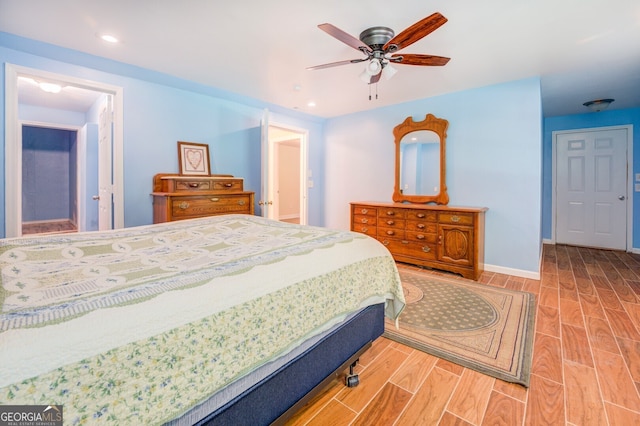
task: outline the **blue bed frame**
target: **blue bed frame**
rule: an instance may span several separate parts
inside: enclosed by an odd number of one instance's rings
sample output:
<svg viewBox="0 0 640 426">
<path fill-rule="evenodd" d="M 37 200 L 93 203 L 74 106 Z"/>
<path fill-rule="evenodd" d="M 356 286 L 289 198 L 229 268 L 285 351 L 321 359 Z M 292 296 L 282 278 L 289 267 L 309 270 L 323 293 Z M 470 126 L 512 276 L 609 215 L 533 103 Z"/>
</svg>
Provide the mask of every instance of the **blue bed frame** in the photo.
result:
<svg viewBox="0 0 640 426">
<path fill-rule="evenodd" d="M 278 425 L 283 424 L 310 400 L 327 386 L 330 382 L 358 359 L 384 331 L 384 304 L 378 304 L 366 308 L 326 336 L 308 350 L 225 405 L 221 407 L 196 424 L 201 425 Z"/>
</svg>

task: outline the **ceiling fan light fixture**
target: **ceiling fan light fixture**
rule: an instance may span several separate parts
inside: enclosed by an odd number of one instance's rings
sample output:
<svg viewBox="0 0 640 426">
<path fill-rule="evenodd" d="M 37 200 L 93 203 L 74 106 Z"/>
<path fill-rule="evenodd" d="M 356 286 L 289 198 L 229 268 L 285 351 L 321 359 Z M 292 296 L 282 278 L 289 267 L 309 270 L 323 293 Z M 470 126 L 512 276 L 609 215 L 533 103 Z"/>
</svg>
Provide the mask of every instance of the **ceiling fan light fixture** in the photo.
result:
<svg viewBox="0 0 640 426">
<path fill-rule="evenodd" d="M 379 74 L 382 70 L 382 65 L 379 59 L 375 58 L 370 60 L 366 67 L 365 71 L 369 76 L 373 76 Z"/>
<path fill-rule="evenodd" d="M 385 65 L 382 70 L 382 75 L 387 81 L 391 79 L 397 72 L 397 69 L 393 67 L 389 64 Z"/>
<path fill-rule="evenodd" d="M 588 108 L 592 111 L 594 112 L 598 112 L 607 109 L 610 105 L 610 104 L 616 100 L 612 99 L 596 99 L 598 100 L 594 100 L 586 102 L 583 105 Z"/>
</svg>

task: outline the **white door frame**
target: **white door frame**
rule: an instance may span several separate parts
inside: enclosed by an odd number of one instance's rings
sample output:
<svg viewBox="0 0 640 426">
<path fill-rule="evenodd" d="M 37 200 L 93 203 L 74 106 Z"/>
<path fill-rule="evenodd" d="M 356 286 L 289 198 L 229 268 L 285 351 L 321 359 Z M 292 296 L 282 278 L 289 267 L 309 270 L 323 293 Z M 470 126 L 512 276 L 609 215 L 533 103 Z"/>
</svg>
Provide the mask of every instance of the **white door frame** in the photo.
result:
<svg viewBox="0 0 640 426">
<path fill-rule="evenodd" d="M 559 135 L 566 134 L 626 129 L 627 131 L 627 192 L 628 196 L 627 203 L 626 245 L 626 251 L 632 251 L 633 245 L 633 208 L 634 186 L 633 161 L 633 125 L 621 125 L 619 126 L 612 126 L 588 128 L 565 130 L 552 132 L 552 210 L 551 233 L 551 243 L 556 244 L 556 217 L 557 191 L 556 187 L 557 183 L 557 162 L 556 154 L 557 146 L 557 138 Z"/>
<path fill-rule="evenodd" d="M 6 63 L 5 68 L 5 237 L 15 237 L 21 235 L 22 202 L 22 184 L 21 180 L 22 162 L 21 126 L 18 115 L 18 76 L 23 75 L 52 80 L 87 89 L 107 93 L 113 96 L 114 127 L 113 136 L 113 167 L 112 171 L 113 193 L 113 218 L 114 228 L 124 228 L 124 222 L 123 124 L 123 88 L 92 81 Z M 14 182 L 10 186 L 7 182 Z"/>
</svg>

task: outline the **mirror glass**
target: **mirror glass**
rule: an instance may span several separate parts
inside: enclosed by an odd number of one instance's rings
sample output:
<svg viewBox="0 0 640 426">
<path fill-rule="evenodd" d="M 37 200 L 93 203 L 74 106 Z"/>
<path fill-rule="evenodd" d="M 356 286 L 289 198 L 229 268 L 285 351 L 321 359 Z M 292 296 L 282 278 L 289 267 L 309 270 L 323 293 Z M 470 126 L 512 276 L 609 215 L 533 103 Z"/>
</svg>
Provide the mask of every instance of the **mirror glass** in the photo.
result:
<svg viewBox="0 0 640 426">
<path fill-rule="evenodd" d="M 428 114 L 423 121 L 415 122 L 412 117 L 408 117 L 404 122 L 394 128 L 394 132 L 396 147 L 396 177 L 393 197 L 393 201 L 398 202 L 447 204 L 449 199 L 446 188 L 445 175 L 445 155 L 446 133 L 448 121 Z"/>
<path fill-rule="evenodd" d="M 429 195 L 433 196 L 439 194 L 440 190 L 440 170 L 439 166 L 440 158 L 440 140 L 439 135 L 432 131 L 428 130 L 419 130 L 408 133 L 402 138 L 400 146 L 400 189 L 404 195 Z"/>
</svg>

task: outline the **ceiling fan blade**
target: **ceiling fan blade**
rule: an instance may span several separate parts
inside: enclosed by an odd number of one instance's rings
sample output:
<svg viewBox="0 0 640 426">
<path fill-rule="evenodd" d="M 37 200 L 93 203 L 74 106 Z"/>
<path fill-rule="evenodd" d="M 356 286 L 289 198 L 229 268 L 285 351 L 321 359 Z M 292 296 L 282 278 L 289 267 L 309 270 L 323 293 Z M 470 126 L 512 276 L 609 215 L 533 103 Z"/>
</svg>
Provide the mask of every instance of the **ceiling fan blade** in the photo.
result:
<svg viewBox="0 0 640 426">
<path fill-rule="evenodd" d="M 322 30 L 333 37 L 357 50 L 370 52 L 372 50 L 358 39 L 329 23 L 325 23 L 317 26 Z"/>
<path fill-rule="evenodd" d="M 362 59 L 345 60 L 341 61 L 335 62 L 319 65 L 306 68 L 308 70 L 314 70 L 328 68 L 343 65 L 354 63 L 358 63 L 367 60 L 367 57 Z"/>
<path fill-rule="evenodd" d="M 386 52 L 390 45 L 396 45 L 398 50 L 405 48 L 419 40 L 437 29 L 449 20 L 437 12 L 421 20 L 399 33 L 385 44 L 383 48 Z"/>
<path fill-rule="evenodd" d="M 449 62 L 450 58 L 438 56 L 418 54 L 405 54 L 401 55 L 393 55 L 388 59 L 394 63 L 408 65 L 433 66 L 441 66 L 445 65 Z"/>
</svg>

